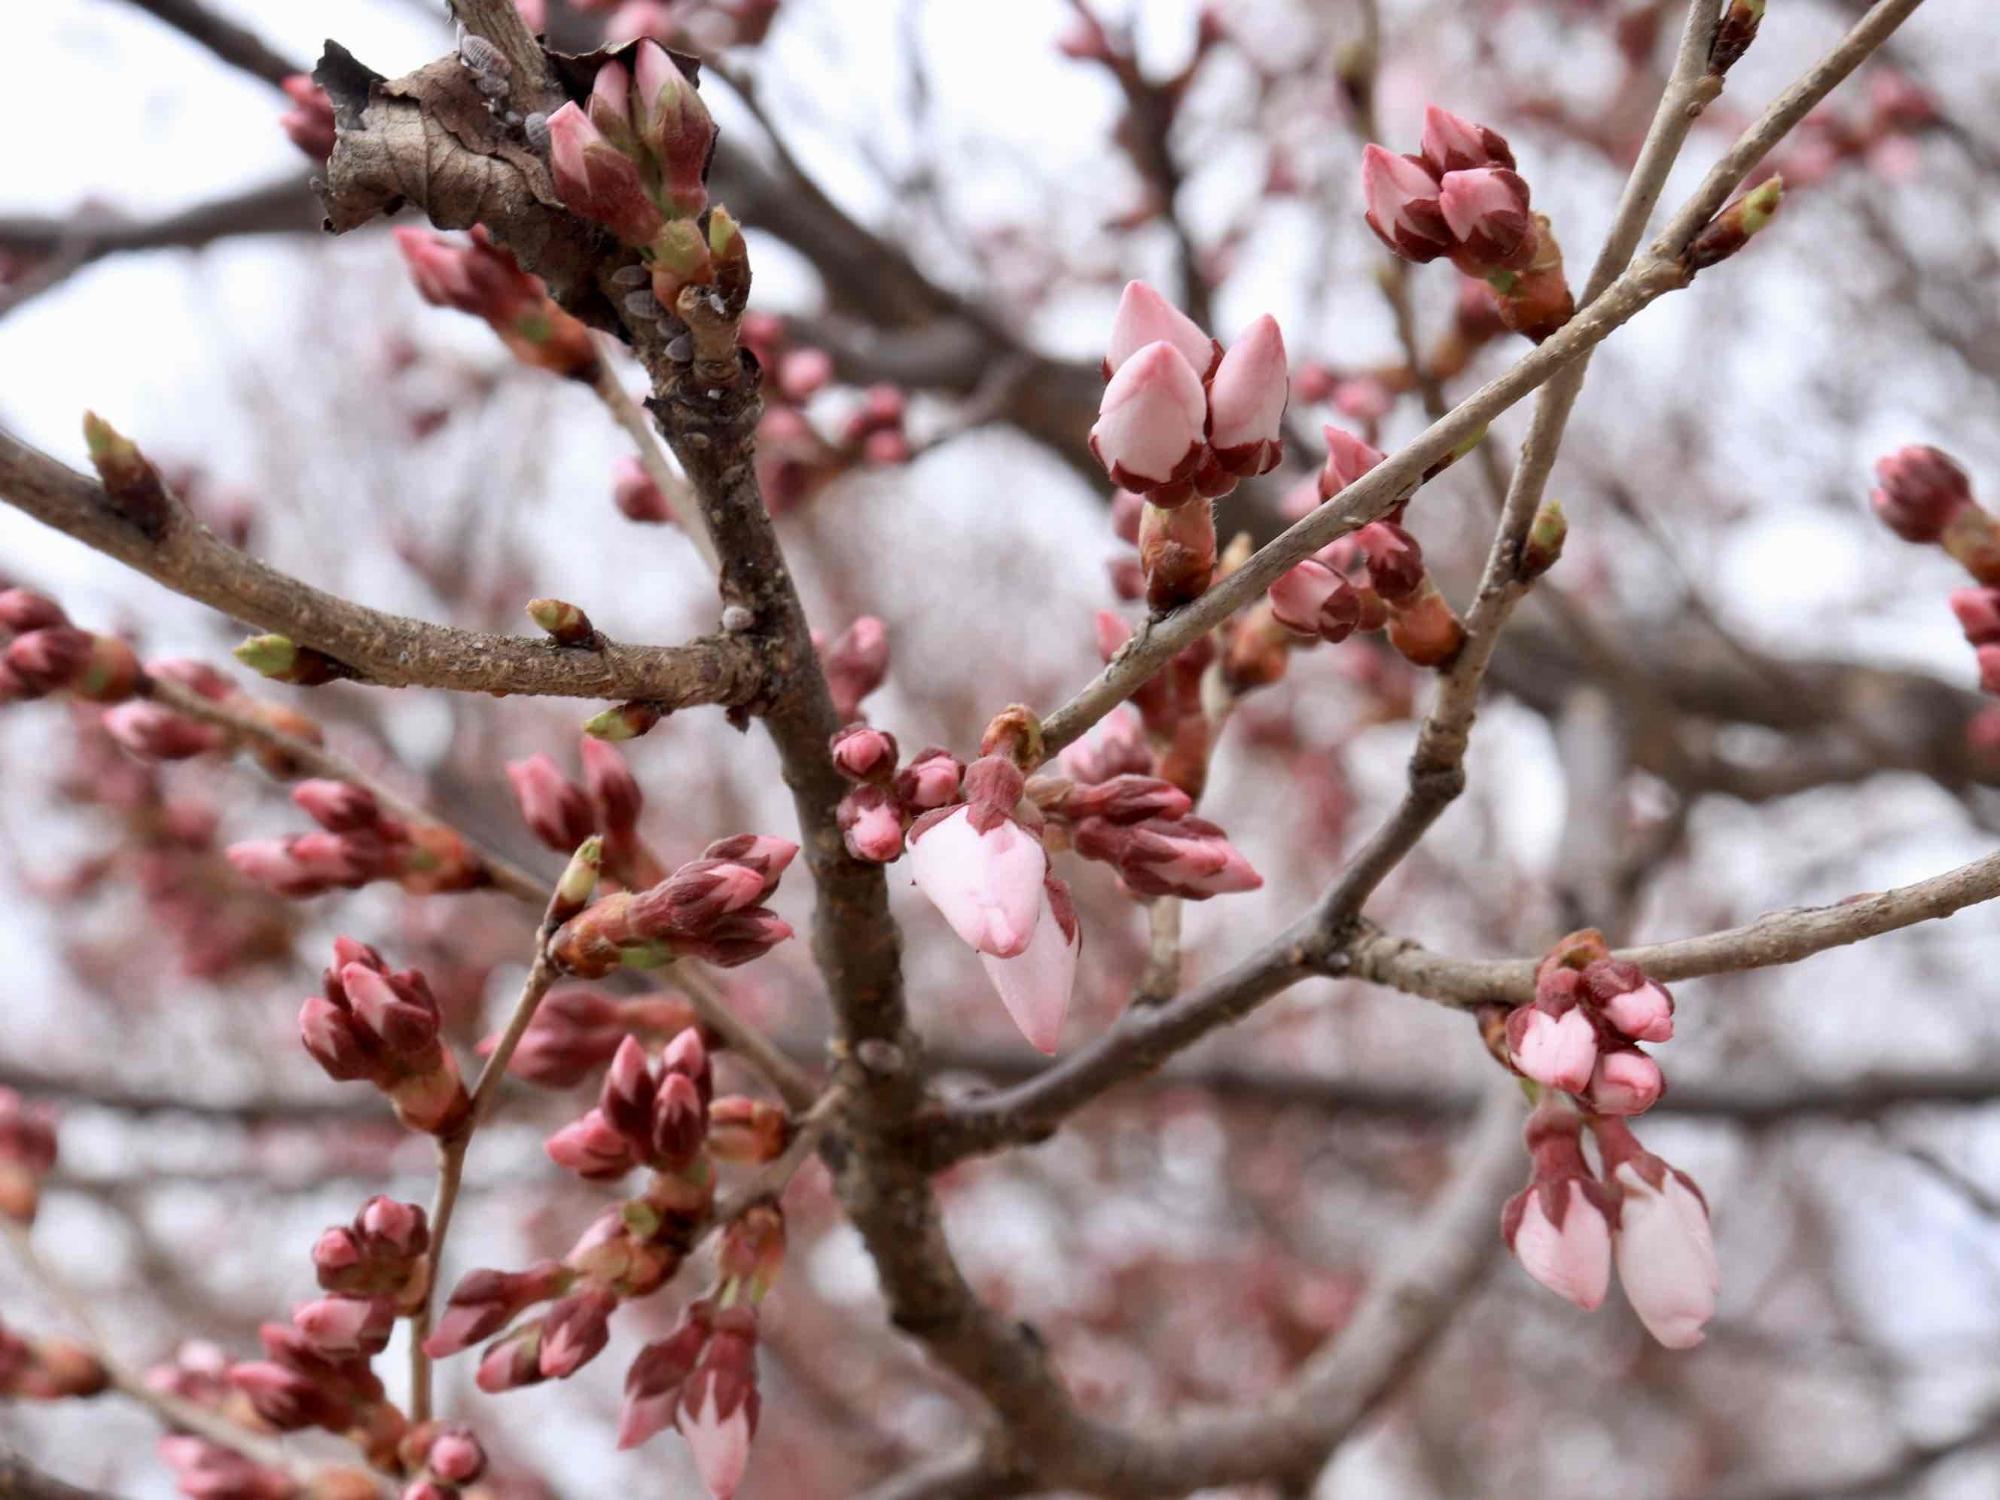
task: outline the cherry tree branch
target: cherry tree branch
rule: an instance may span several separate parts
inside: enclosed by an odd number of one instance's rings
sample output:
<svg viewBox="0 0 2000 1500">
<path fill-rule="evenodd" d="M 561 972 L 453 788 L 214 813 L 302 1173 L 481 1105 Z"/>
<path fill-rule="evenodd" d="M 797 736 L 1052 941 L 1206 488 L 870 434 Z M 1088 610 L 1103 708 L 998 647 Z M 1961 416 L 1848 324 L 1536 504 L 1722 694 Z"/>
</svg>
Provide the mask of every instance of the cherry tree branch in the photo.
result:
<svg viewBox="0 0 2000 1500">
<path fill-rule="evenodd" d="M 336 659 L 361 680 L 384 686 L 424 686 L 464 691 L 650 701 L 672 708 L 709 704 L 740 706 L 753 702 L 763 685 L 755 653 L 746 642 L 720 635 L 675 648 L 606 644 L 601 648 L 562 648 L 544 640 L 477 633 L 374 610 L 303 583 L 231 547 L 177 507 L 164 534 L 154 541 L 118 514 L 98 484 L 0 431 L 0 500 L 182 594 L 263 630 L 276 632 Z"/>
<path fill-rule="evenodd" d="M 1923 0 L 1878 0 L 1835 47 L 1769 106 L 1718 161 L 1644 256 L 1605 285 L 1563 328 L 1344 491 L 1258 550 L 1245 565 L 1183 609 L 1147 622 L 1093 681 L 1043 720 L 1044 739 L 1051 754 L 1068 744 L 1165 667 L 1180 650 L 1256 599 L 1295 563 L 1385 512 L 1421 484 L 1424 473 L 1479 437 L 1493 418 L 1554 378 L 1659 297 L 1688 284 L 1693 277 L 1681 262 L 1683 251 L 1766 154 L 1920 5 Z M 1555 426 L 1553 406 L 1541 425 Z M 1633 243 L 1645 229 L 1640 216 Z"/>
<path fill-rule="evenodd" d="M 0 1500 L 118 1500 L 108 1492 L 84 1489 L 57 1479 L 36 1468 L 23 1455 L 0 1446 Z"/>
</svg>

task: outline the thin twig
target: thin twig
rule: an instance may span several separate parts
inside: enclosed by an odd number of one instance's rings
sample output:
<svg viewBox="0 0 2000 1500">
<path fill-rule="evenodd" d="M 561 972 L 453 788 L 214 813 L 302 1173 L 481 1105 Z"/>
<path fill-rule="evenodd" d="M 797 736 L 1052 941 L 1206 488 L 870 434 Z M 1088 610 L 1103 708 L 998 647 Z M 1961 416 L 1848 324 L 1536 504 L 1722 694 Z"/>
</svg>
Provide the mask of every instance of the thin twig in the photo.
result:
<svg viewBox="0 0 2000 1500">
<path fill-rule="evenodd" d="M 461 1124 L 438 1141 L 438 1180 L 430 1212 L 430 1243 L 427 1278 L 422 1301 L 410 1317 L 411 1423 L 428 1421 L 431 1411 L 431 1359 L 422 1346 L 430 1331 L 438 1279 L 443 1263 L 443 1253 L 462 1182 L 465 1158 L 473 1136 L 491 1109 L 511 1058 L 559 972 L 548 947 L 566 912 L 575 910 L 558 893 L 550 897 L 545 915 L 537 930 L 534 955 L 515 1006 L 491 1054 L 487 1058 L 470 1091 L 470 1106 Z"/>
</svg>

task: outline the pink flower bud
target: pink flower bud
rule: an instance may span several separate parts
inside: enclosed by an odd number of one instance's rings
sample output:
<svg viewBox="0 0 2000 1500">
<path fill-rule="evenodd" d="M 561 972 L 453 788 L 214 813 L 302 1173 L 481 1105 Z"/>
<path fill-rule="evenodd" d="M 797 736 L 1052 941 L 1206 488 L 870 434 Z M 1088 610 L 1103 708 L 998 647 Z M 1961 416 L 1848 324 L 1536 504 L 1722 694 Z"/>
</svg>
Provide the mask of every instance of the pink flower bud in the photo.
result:
<svg viewBox="0 0 2000 1500">
<path fill-rule="evenodd" d="M 127 751 L 141 760 L 181 760 L 222 750 L 228 741 L 222 729 L 174 713 L 152 702 L 123 703 L 105 712 L 102 722 L 109 733 Z"/>
<path fill-rule="evenodd" d="M 1344 578 L 1315 559 L 1306 559 L 1292 568 L 1271 586 L 1267 594 L 1274 618 L 1288 630 L 1299 635 L 1337 643 L 1351 634 L 1361 618 L 1360 597 Z"/>
<path fill-rule="evenodd" d="M 1533 1279 L 1587 1311 L 1598 1308 L 1607 1292 L 1611 1266 L 1612 1200 L 1591 1174 L 1580 1147 L 1581 1121 L 1571 1108 L 1547 1100 L 1530 1117 L 1524 1134 L 1535 1166 L 1529 1187 L 1509 1201 L 1502 1213 L 1502 1236 Z"/>
<path fill-rule="evenodd" d="M 305 1002 L 299 1017 L 301 1039 L 308 1053 L 333 1080 L 340 1081 L 372 1079 L 379 1071 L 371 1042 L 363 1036 L 348 1013 L 322 996 L 314 995 Z"/>
<path fill-rule="evenodd" d="M 755 1383 L 754 1326 L 739 1329 L 726 1313 L 718 1317 L 718 1328 L 708 1341 L 685 1384 L 677 1421 L 701 1477 L 714 1500 L 732 1500 L 747 1466 L 749 1447 L 756 1428 L 761 1401 Z"/>
<path fill-rule="evenodd" d="M 1466 120 L 1435 105 L 1426 108 L 1420 146 L 1421 154 L 1430 171 L 1439 179 L 1452 172 L 1491 167 L 1511 169 L 1517 164 L 1505 138 L 1486 126 Z"/>
<path fill-rule="evenodd" d="M 857 617 L 831 646 L 820 653 L 837 717 L 844 723 L 860 719 L 860 703 L 884 683 L 889 663 L 889 644 L 884 624 L 872 616 Z"/>
<path fill-rule="evenodd" d="M 364 1237 L 364 1242 L 370 1253 L 408 1258 L 419 1256 L 429 1249 L 430 1238 L 425 1210 L 419 1205 L 397 1201 L 382 1195 L 376 1195 L 367 1200 L 355 1218 L 355 1227 Z"/>
<path fill-rule="evenodd" d="M 32 694 L 39 695 L 63 690 L 83 674 L 92 660 L 92 636 L 87 632 L 67 626 L 50 626 L 19 636 L 8 645 L 4 654 L 6 666 L 15 679 Z"/>
<path fill-rule="evenodd" d="M 634 1360 L 627 1373 L 617 1439 L 620 1451 L 638 1446 L 673 1423 L 682 1388 L 710 1337 L 709 1312 L 705 1302 L 690 1305 L 680 1324 L 664 1339 L 647 1345 Z"/>
<path fill-rule="evenodd" d="M 606 227 L 623 243 L 636 248 L 648 245 L 659 235 L 664 222 L 658 209 L 648 196 L 635 161 L 611 144 L 575 102 L 566 104 L 549 117 L 550 165 L 558 194 L 571 210 Z"/>
<path fill-rule="evenodd" d="M 478 1479 L 485 1470 L 487 1460 L 482 1446 L 469 1428 L 461 1424 L 443 1428 L 432 1441 L 424 1457 L 425 1466 L 442 1482 L 455 1486 L 468 1484 Z"/>
<path fill-rule="evenodd" d="M 364 787 L 342 781 L 326 779 L 310 779 L 294 784 L 291 793 L 293 802 L 327 830 L 334 832 L 354 831 L 372 827 L 381 821 L 381 811 L 373 793 Z"/>
<path fill-rule="evenodd" d="M 1663 1073 L 1651 1057 L 1633 1047 L 1615 1047 L 1600 1051 L 1588 1088 L 1582 1096 L 1598 1114 L 1627 1117 L 1643 1114 L 1660 1098 L 1665 1088 Z"/>
<path fill-rule="evenodd" d="M 619 1303 L 615 1295 L 602 1287 L 587 1286 L 558 1301 L 542 1319 L 539 1352 L 540 1375 L 549 1379 L 565 1379 L 600 1353 L 609 1340 L 609 1318 Z"/>
<path fill-rule="evenodd" d="M 1005 817 L 983 832 L 973 826 L 968 807 L 929 816 L 910 831 L 910 869 L 918 886 L 962 940 L 979 952 L 1002 958 L 1017 957 L 1029 947 L 1041 909 L 1043 880 L 1049 864 L 1041 844 L 1015 821 Z"/>
<path fill-rule="evenodd" d="M 419 1058 L 437 1043 L 440 1019 L 435 1002 L 417 975 L 386 976 L 361 963 L 350 963 L 341 971 L 340 980 L 356 1018 L 390 1055 L 401 1058 Z"/>
<path fill-rule="evenodd" d="M 839 731 L 832 738 L 830 748 L 835 768 L 852 781 L 886 783 L 894 776 L 898 752 L 894 736 L 857 722 Z"/>
<path fill-rule="evenodd" d="M 1518 175 L 1501 167 L 1454 171 L 1442 178 L 1438 202 L 1446 223 L 1472 261 L 1481 267 L 1520 269 L 1533 252 L 1528 187 Z"/>
<path fill-rule="evenodd" d="M 1665 1347 L 1692 1348 L 1703 1341 L 1705 1325 L 1714 1315 L 1720 1280 L 1707 1206 L 1691 1179 L 1639 1147 L 1621 1120 L 1600 1120 L 1593 1125 L 1611 1182 L 1621 1198 L 1615 1256 L 1619 1276 L 1634 1310 L 1653 1337 Z"/>
<path fill-rule="evenodd" d="M 1189 499 L 1194 491 L 1186 482 L 1200 456 L 1208 404 L 1200 381 L 1184 357 L 1170 344 L 1156 341 L 1136 351 L 1118 367 L 1102 397 L 1098 419 L 1090 434 L 1090 447 L 1116 484 L 1156 498 Z"/>
<path fill-rule="evenodd" d="M 904 848 L 903 812 L 893 792 L 879 785 L 863 785 L 853 789 L 842 797 L 837 810 L 837 818 L 847 850 L 854 858 L 875 863 L 888 863 L 900 857 Z"/>
<path fill-rule="evenodd" d="M 332 1296 L 300 1305 L 293 1313 L 294 1326 L 321 1352 L 331 1357 L 371 1357 L 386 1347 L 396 1319 L 396 1305 L 387 1297 Z"/>
<path fill-rule="evenodd" d="M 660 168 L 663 205 L 681 216 L 698 215 L 708 202 L 704 182 L 717 131 L 692 79 L 684 75 L 663 47 L 649 40 L 640 42 L 634 54 L 634 97 L 638 105 L 635 123 L 639 136 Z"/>
<path fill-rule="evenodd" d="M 1967 641 L 1976 646 L 2000 644 L 2000 589 L 1977 587 L 1955 590 L 1949 597 L 1949 603 L 1961 626 Z"/>
<path fill-rule="evenodd" d="M 60 605 L 50 597 L 26 588 L 12 587 L 0 591 L 0 632 L 22 635 L 47 628 L 66 627 L 71 623 Z"/>
<path fill-rule="evenodd" d="M 584 791 L 564 775 L 552 758 L 543 752 L 526 760 L 509 762 L 505 768 L 525 823 L 544 844 L 562 854 L 572 851 L 596 830 L 593 810 Z"/>
<path fill-rule="evenodd" d="M 1453 241 L 1439 204 L 1439 182 L 1429 168 L 1418 159 L 1394 154 L 1372 143 L 1364 148 L 1361 171 L 1367 223 L 1390 249 L 1403 258 L 1422 263 L 1435 259 L 1453 249 Z"/>
<path fill-rule="evenodd" d="M 915 814 L 950 805 L 958 799 L 964 766 L 949 751 L 932 746 L 919 753 L 895 778 L 894 789 L 898 802 Z"/>
<path fill-rule="evenodd" d="M 619 1044 L 600 1089 L 598 1111 L 611 1128 L 634 1142 L 645 1142 L 650 1129 L 658 1084 L 645 1050 L 637 1039 L 628 1035 Z"/>
<path fill-rule="evenodd" d="M 538 1323 L 492 1345 L 483 1353 L 475 1375 L 475 1383 L 482 1392 L 493 1394 L 537 1384 L 547 1378 L 540 1369 L 540 1349 L 541 1329 Z"/>
<path fill-rule="evenodd" d="M 1263 881 L 1218 825 L 1201 818 L 1186 817 L 1175 820 L 1154 819 L 1122 828 L 1097 818 L 1078 824 L 1073 833 L 1074 850 L 1084 857 L 1114 864 L 1127 887 L 1140 897 L 1172 895 L 1194 900 L 1258 889 Z"/>
<path fill-rule="evenodd" d="M 1366 557 L 1370 583 L 1383 600 L 1392 605 L 1409 598 L 1421 589 L 1426 575 L 1421 547 L 1415 538 L 1400 526 L 1387 521 L 1376 521 L 1354 533 L 1355 542 Z"/>
<path fill-rule="evenodd" d="M 532 1305 L 558 1295 L 566 1285 L 570 1273 L 554 1261 L 545 1261 L 526 1271 L 514 1273 L 482 1268 L 469 1273 L 459 1282 L 423 1348 L 433 1359 L 449 1357 L 499 1330 Z"/>
<path fill-rule="evenodd" d="M 1200 380 L 1215 372 L 1222 352 L 1214 340 L 1186 315 L 1145 282 L 1133 280 L 1123 289 L 1101 371 L 1107 381 L 1136 353 L 1151 343 L 1163 341 L 1175 348 Z"/>
<path fill-rule="evenodd" d="M 1155 819 L 1171 822 L 1186 817 L 1192 810 L 1192 800 L 1184 790 L 1151 775 L 1122 774 L 1074 789 L 1061 802 L 1062 815 L 1075 821 L 1095 817 L 1116 824 L 1133 824 Z"/>
<path fill-rule="evenodd" d="M 707 1117 L 702 1098 L 692 1079 L 683 1074 L 675 1073 L 663 1077 L 653 1110 L 648 1141 L 651 1161 L 664 1170 L 678 1170 L 687 1166 L 699 1152 L 707 1129 Z"/>
<path fill-rule="evenodd" d="M 1326 424 L 1322 430 L 1328 447 L 1327 457 L 1318 477 L 1318 495 L 1321 500 L 1329 500 L 1383 461 L 1385 456 L 1378 450 L 1342 428 Z"/>
<path fill-rule="evenodd" d="M 1276 467 L 1282 456 L 1282 423 L 1289 392 L 1288 363 L 1282 334 L 1274 318 L 1264 315 L 1248 326 L 1217 365 L 1209 386 L 1209 440 L 1223 469 L 1238 475 L 1262 474 Z"/>
<path fill-rule="evenodd" d="M 639 1157 L 633 1141 L 611 1124 L 598 1109 L 593 1108 L 581 1118 L 557 1130 L 544 1143 L 545 1152 L 556 1164 L 589 1180 L 610 1181 L 626 1175 L 638 1164 Z"/>
<path fill-rule="evenodd" d="M 1510 1056 L 1515 1066 L 1526 1076 L 1548 1087 L 1578 1093 L 1589 1086 L 1597 1057 L 1596 1033 L 1583 1009 L 1574 1006 L 1558 1016 L 1533 1004 L 1517 1007 L 1509 1016 L 1506 1029 Z"/>
<path fill-rule="evenodd" d="M 796 934 L 789 924 L 767 908 L 755 907 L 726 915 L 699 933 L 675 940 L 676 949 L 690 957 L 722 967 L 734 967 L 753 961 Z"/>
<path fill-rule="evenodd" d="M 1871 498 L 1878 517 L 1899 536 L 1914 543 L 1938 542 L 1952 517 L 1973 500 L 1968 477 L 1957 464 L 1935 447 L 1911 445 L 1882 457 L 1874 467 L 1879 486 Z"/>
<path fill-rule="evenodd" d="M 338 1432 L 352 1425 L 353 1411 L 349 1402 L 299 1373 L 275 1362 L 260 1361 L 235 1364 L 228 1372 L 229 1383 L 248 1400 L 257 1415 L 280 1431 L 296 1431 L 319 1425 Z"/>
<path fill-rule="evenodd" d="M 1593 962 L 1582 971 L 1583 984 L 1590 998 L 1615 1030 L 1636 1041 L 1663 1042 L 1672 1039 L 1674 1003 L 1667 989 L 1648 978 L 1639 966 L 1620 959 L 1604 959 Z"/>
</svg>

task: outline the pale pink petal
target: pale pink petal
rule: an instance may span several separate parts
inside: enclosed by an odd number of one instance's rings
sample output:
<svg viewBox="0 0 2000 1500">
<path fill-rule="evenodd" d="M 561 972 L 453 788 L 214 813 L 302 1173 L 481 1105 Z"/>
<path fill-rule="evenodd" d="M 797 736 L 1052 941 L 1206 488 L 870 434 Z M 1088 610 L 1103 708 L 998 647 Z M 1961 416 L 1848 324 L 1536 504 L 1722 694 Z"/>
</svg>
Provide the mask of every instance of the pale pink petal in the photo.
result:
<svg viewBox="0 0 2000 1500">
<path fill-rule="evenodd" d="M 1198 325 L 1146 283 L 1135 280 L 1126 285 L 1116 314 L 1104 363 L 1108 373 L 1117 371 L 1135 352 L 1156 341 L 1166 341 L 1180 353 L 1198 377 L 1206 375 L 1214 363 L 1214 341 Z"/>
<path fill-rule="evenodd" d="M 714 1384 L 710 1381 L 699 1411 L 691 1414 L 683 1405 L 678 1418 L 679 1428 L 690 1449 L 695 1466 L 714 1500 L 732 1500 L 747 1466 L 751 1434 L 747 1405 L 741 1402 L 726 1420 L 718 1417 Z"/>
<path fill-rule="evenodd" d="M 1581 1183 L 1568 1183 L 1569 1199 L 1560 1228 L 1543 1213 L 1541 1192 L 1531 1190 L 1511 1247 L 1525 1269 L 1538 1283 L 1587 1311 L 1600 1307 L 1608 1289 L 1612 1252 L 1611 1234 L 1603 1213 L 1585 1197 Z"/>
<path fill-rule="evenodd" d="M 909 846 L 910 865 L 916 884 L 968 945 L 995 958 L 1010 958 L 1025 952 L 1033 936 L 1042 903 L 1042 883 L 1047 870 L 1047 855 L 1038 841 L 1009 818 L 982 834 L 971 826 L 968 810 L 961 808 L 939 821 Z"/>
<path fill-rule="evenodd" d="M 1617 1178 L 1624 1191 L 1616 1255 L 1620 1279 L 1639 1319 L 1658 1342 L 1669 1348 L 1691 1348 L 1703 1342 L 1705 1325 L 1714 1315 L 1719 1287 L 1719 1272 L 1708 1215 L 1702 1200 L 1675 1175 L 1668 1173 L 1663 1188 L 1655 1189 L 1630 1163 L 1618 1167 Z"/>
<path fill-rule="evenodd" d="M 1282 334 L 1274 318 L 1265 314 L 1243 331 L 1217 367 L 1210 385 L 1211 441 L 1216 448 L 1235 448 L 1254 443 L 1278 442 L 1289 390 L 1288 362 Z"/>
<path fill-rule="evenodd" d="M 1009 960 L 982 954 L 982 964 L 1010 1015 L 1026 1039 L 1043 1054 L 1055 1053 L 1073 987 L 1081 936 L 1066 936 L 1044 893 L 1033 939 L 1025 951 Z"/>
</svg>

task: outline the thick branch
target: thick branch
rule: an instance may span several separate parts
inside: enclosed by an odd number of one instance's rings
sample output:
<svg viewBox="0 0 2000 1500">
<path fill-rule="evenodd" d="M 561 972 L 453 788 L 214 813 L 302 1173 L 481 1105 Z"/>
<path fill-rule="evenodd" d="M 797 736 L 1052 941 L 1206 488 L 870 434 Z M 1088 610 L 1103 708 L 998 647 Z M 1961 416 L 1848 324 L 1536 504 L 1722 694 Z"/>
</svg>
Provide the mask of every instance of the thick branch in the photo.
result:
<svg viewBox="0 0 2000 1500">
<path fill-rule="evenodd" d="M 761 684 L 754 651 L 742 641 L 717 636 L 679 647 L 608 645 L 600 649 L 565 648 L 543 641 L 478 633 L 373 610 L 312 587 L 241 553 L 181 512 L 156 543 L 114 511 L 99 485 L 0 432 L 0 499 L 175 590 L 259 629 L 279 633 L 331 656 L 366 681 L 386 686 L 414 685 L 480 692 L 652 701 L 674 708 L 705 704 L 744 705 L 755 699 Z"/>
</svg>

